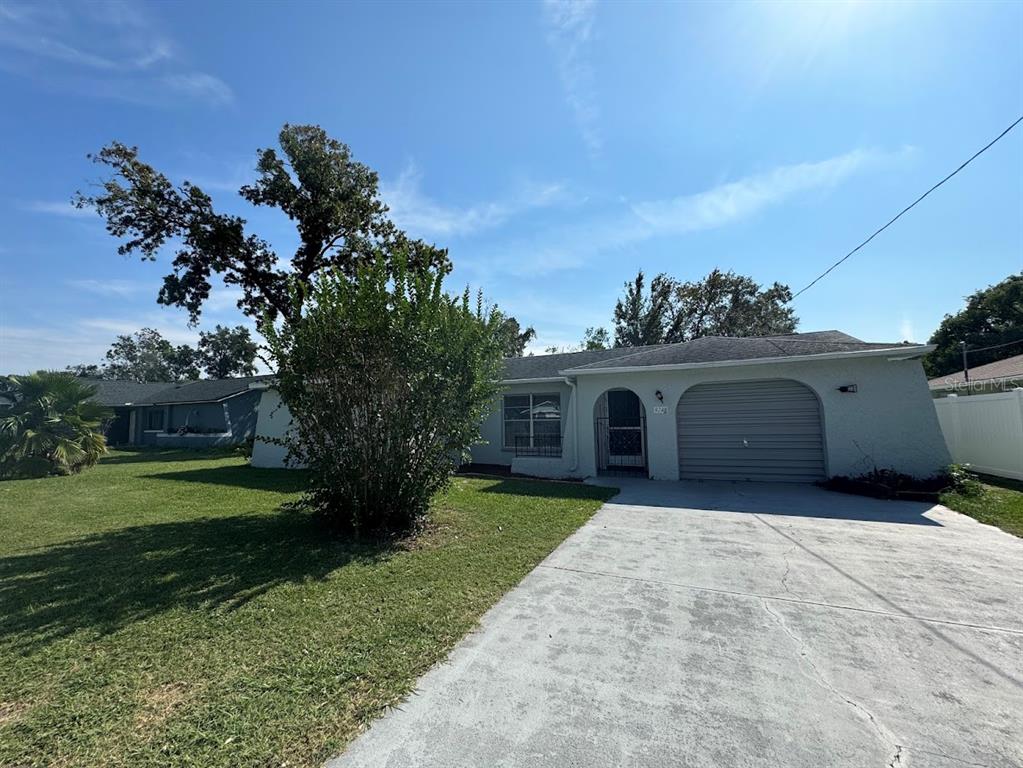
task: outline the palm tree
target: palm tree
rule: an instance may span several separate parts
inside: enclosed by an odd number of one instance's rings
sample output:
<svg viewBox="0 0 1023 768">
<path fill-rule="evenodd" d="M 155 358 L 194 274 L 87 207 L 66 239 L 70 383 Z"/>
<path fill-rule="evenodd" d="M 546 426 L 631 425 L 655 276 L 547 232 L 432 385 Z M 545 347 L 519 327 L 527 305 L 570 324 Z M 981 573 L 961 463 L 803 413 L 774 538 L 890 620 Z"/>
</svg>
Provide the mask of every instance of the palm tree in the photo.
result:
<svg viewBox="0 0 1023 768">
<path fill-rule="evenodd" d="M 6 402 L 6 407 L 0 408 L 0 479 L 18 477 L 76 473 L 95 464 L 107 448 L 101 425 L 114 415 L 111 410 L 93 400 L 96 389 L 67 373 L 40 371 L 31 375 L 0 377 L 0 403 Z"/>
</svg>

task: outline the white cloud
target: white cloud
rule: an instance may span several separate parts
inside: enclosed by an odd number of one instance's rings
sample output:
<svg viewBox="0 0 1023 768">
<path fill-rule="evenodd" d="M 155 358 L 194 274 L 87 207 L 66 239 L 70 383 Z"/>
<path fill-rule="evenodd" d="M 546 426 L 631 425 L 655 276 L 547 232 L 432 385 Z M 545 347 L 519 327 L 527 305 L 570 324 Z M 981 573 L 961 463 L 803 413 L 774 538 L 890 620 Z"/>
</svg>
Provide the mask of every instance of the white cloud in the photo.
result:
<svg viewBox="0 0 1023 768">
<path fill-rule="evenodd" d="M 153 328 L 159 331 L 164 338 L 174 344 L 197 344 L 199 337 L 199 330 L 190 328 L 182 321 L 181 325 L 167 325 L 165 316 L 160 316 L 153 312 L 140 317 L 134 316 L 130 318 L 88 318 L 78 322 L 79 332 L 94 339 L 98 344 L 102 338 L 106 342 L 102 344 L 104 352 L 118 335 L 131 335 L 143 328 Z"/>
<path fill-rule="evenodd" d="M 239 319 L 242 317 L 236 303 L 244 297 L 244 291 L 240 288 L 220 286 L 213 289 L 203 305 L 204 316 L 211 315 L 228 314 Z"/>
<path fill-rule="evenodd" d="M 132 62 L 134 66 L 140 69 L 147 69 L 162 61 L 172 59 L 174 55 L 174 47 L 169 41 L 163 40 L 157 40 L 152 43 L 150 48 L 139 55 Z"/>
<path fill-rule="evenodd" d="M 899 327 L 899 341 L 916 341 L 916 335 L 912 320 L 908 312 L 904 312 Z"/>
<path fill-rule="evenodd" d="M 97 218 L 95 212 L 90 209 L 80 209 L 76 207 L 69 202 L 57 201 L 29 201 L 24 203 L 20 206 L 23 210 L 34 213 L 38 213 L 78 219 Z"/>
<path fill-rule="evenodd" d="M 748 217 L 769 206 L 783 202 L 799 192 L 833 187 L 879 157 L 878 153 L 860 149 L 819 162 L 780 166 L 768 172 L 749 176 L 734 182 L 725 183 L 702 192 L 666 200 L 639 203 L 632 206 L 632 211 L 645 223 L 659 233 L 681 233 L 716 228 L 736 220 Z"/>
<path fill-rule="evenodd" d="M 120 297 L 125 298 L 138 295 L 145 292 L 152 292 L 154 297 L 157 289 L 152 282 L 114 279 L 110 280 L 77 279 L 67 281 L 68 285 L 78 290 L 104 296 Z"/>
<path fill-rule="evenodd" d="M 380 195 L 390 209 L 390 217 L 400 227 L 414 236 L 435 237 L 451 237 L 471 234 L 500 226 L 514 216 L 531 209 L 546 207 L 566 202 L 568 197 L 562 184 L 555 183 L 539 184 L 531 183 L 521 184 L 517 190 L 504 199 L 462 207 L 445 205 L 430 198 L 422 190 L 422 175 L 414 164 L 410 162 L 394 182 L 380 182 Z"/>
<path fill-rule="evenodd" d="M 195 345 L 199 337 L 199 329 L 190 329 L 183 322 L 168 323 L 168 316 L 157 313 L 147 313 L 141 317 L 123 318 L 95 318 L 77 322 L 67 322 L 57 326 L 16 326 L 0 323 L 0 371 L 4 374 L 29 372 L 41 369 L 62 370 L 69 365 L 101 363 L 116 336 L 132 334 L 146 327 L 155 329 L 166 339 L 176 345 L 184 344 Z M 250 329 L 257 343 L 263 343 L 252 324 L 247 321 L 241 323 Z M 268 372 L 262 362 L 257 360 L 257 369 L 263 373 Z M 210 331 L 214 324 L 208 323 L 203 327 Z"/>
<path fill-rule="evenodd" d="M 242 160 L 227 160 L 198 152 L 189 151 L 184 153 L 185 159 L 184 168 L 178 175 L 189 179 L 197 186 L 206 191 L 222 191 L 236 193 L 243 186 L 254 184 L 257 178 L 257 172 L 254 159 L 250 158 Z"/>
<path fill-rule="evenodd" d="M 113 70 L 118 68 L 118 63 L 104 57 L 81 50 L 71 45 L 43 36 L 18 37 L 13 35 L 0 35 L 0 43 L 5 45 L 36 56 L 81 67 L 82 66 L 102 70 Z"/>
<path fill-rule="evenodd" d="M 184 74 L 175 74 L 164 77 L 163 82 L 173 91 L 186 95 L 199 101 L 204 101 L 214 106 L 230 104 L 233 100 L 233 93 L 229 86 L 220 79 L 208 74 L 199 72 Z"/>
<path fill-rule="evenodd" d="M 537 277 L 584 266 L 600 255 L 638 245 L 650 239 L 718 228 L 750 217 L 771 207 L 780 205 L 802 193 L 830 188 L 867 168 L 892 163 L 903 157 L 910 150 L 888 153 L 858 149 L 823 161 L 780 166 L 763 173 L 754 174 L 698 192 L 665 199 L 644 201 L 604 210 L 568 224 L 545 230 L 505 246 L 499 251 L 483 254 L 465 265 L 477 278 L 492 279 L 495 273 Z"/>
<path fill-rule="evenodd" d="M 59 327 L 29 327 L 0 324 L 0 369 L 5 373 L 23 373 L 41 369 L 61 370 L 70 365 L 82 363 L 100 363 L 117 335 L 134 333 L 144 327 L 153 327 L 174 344 L 194 344 L 198 339 L 198 332 L 186 329 L 160 322 L 155 317 L 141 320 L 96 319 L 67 323 Z"/>
<path fill-rule="evenodd" d="M 233 94 L 229 86 L 214 75 L 198 71 L 186 64 L 176 44 L 162 33 L 156 23 L 141 6 L 115 2 L 68 5 L 5 2 L 0 7 L 0 61 L 5 69 L 59 88 L 74 90 L 95 97 L 118 99 L 147 105 L 168 105 L 191 99 L 219 107 L 233 102 Z"/>
<path fill-rule="evenodd" d="M 592 0 L 545 0 L 543 10 L 548 42 L 555 56 L 560 81 L 584 142 L 591 155 L 598 155 L 602 147 L 602 140 L 597 124 L 600 116 L 596 101 L 595 77 L 586 50 L 593 35 L 595 4 Z"/>
</svg>

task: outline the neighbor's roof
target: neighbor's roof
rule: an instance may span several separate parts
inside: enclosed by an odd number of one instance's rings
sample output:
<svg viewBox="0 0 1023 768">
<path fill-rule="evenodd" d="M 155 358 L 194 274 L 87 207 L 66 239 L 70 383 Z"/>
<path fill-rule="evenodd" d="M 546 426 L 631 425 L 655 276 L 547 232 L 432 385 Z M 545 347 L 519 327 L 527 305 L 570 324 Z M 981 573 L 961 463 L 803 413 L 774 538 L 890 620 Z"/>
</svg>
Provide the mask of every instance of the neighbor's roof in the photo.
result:
<svg viewBox="0 0 1023 768">
<path fill-rule="evenodd" d="M 177 382 L 143 383 L 115 380 L 87 380 L 98 389 L 96 399 L 105 405 L 111 406 L 217 402 L 242 393 L 249 390 L 251 384 L 265 380 L 269 376 L 255 376 L 210 380 L 201 380 Z"/>
<path fill-rule="evenodd" d="M 158 392 L 174 385 L 170 382 L 139 382 L 123 380 L 105 380 L 88 378 L 84 381 L 97 389 L 94 399 L 103 405 L 112 407 L 151 402 L 150 398 Z"/>
<path fill-rule="evenodd" d="M 155 394 L 152 399 L 152 404 L 196 403 L 209 402 L 217 402 L 244 392 L 250 389 L 250 385 L 265 380 L 270 376 L 262 376 L 244 377 L 210 380 L 201 380 L 177 383 Z"/>
<path fill-rule="evenodd" d="M 973 383 L 989 380 L 1023 379 L 1023 354 L 1022 354 L 969 369 L 970 382 Z M 966 383 L 965 375 L 963 371 L 956 372 L 929 380 L 930 389 L 940 389 Z"/>
<path fill-rule="evenodd" d="M 801 358 L 815 355 L 862 352 L 893 349 L 904 353 L 907 349 L 929 351 L 928 346 L 904 343 L 868 343 L 836 330 L 763 337 L 702 337 L 689 342 L 589 352 L 583 352 L 509 359 L 505 361 L 505 381 L 551 378 L 585 372 L 663 366 L 742 362 L 782 358 Z"/>
</svg>

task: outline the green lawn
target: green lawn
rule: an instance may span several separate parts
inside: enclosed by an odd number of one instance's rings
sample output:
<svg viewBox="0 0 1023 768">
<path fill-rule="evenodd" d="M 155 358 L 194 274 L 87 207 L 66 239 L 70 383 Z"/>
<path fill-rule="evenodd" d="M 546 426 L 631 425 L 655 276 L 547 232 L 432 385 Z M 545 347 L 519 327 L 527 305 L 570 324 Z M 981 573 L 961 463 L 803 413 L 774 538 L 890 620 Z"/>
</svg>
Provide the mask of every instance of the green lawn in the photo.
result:
<svg viewBox="0 0 1023 768">
<path fill-rule="evenodd" d="M 1015 481 L 990 477 L 983 477 L 984 492 L 978 496 L 965 496 L 955 493 L 944 493 L 941 497 L 941 503 L 954 510 L 972 517 L 983 523 L 996 526 L 1014 535 L 1023 537 L 1023 484 Z"/>
<path fill-rule="evenodd" d="M 299 496 L 302 473 L 252 469 L 240 457 L 166 452 L 114 454 L 79 477 L 0 482 L 0 766 L 315 766 L 342 748 L 365 724 L 410 691 L 415 679 L 448 651 L 500 597 L 597 509 L 610 492 L 589 486 L 504 479 L 455 478 L 450 490 L 435 499 L 431 528 L 413 544 L 394 547 L 325 539 L 308 516 L 278 509 Z"/>
</svg>

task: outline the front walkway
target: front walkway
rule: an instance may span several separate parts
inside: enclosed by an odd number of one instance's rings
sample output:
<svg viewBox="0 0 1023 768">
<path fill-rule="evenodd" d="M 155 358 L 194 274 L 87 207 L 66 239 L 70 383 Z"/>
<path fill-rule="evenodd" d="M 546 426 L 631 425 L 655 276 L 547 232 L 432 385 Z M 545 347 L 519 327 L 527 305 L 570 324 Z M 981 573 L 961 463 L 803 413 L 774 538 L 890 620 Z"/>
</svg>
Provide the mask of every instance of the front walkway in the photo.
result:
<svg viewBox="0 0 1023 768">
<path fill-rule="evenodd" d="M 417 693 L 361 736 L 331 768 L 363 766 L 454 768 L 458 766 L 714 766 L 878 766 L 1023 766 L 1023 541 L 940 507 L 840 495 L 805 486 L 622 481 L 623 491 L 499 602 L 447 660 L 420 679 Z"/>
</svg>

